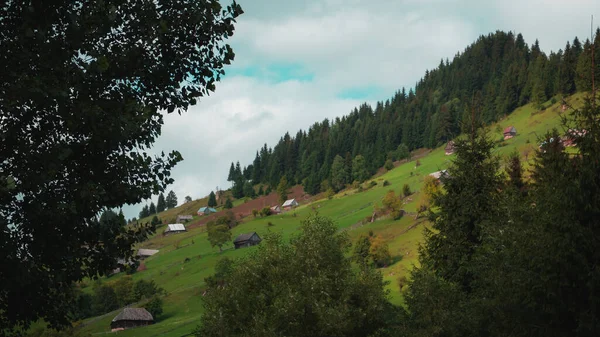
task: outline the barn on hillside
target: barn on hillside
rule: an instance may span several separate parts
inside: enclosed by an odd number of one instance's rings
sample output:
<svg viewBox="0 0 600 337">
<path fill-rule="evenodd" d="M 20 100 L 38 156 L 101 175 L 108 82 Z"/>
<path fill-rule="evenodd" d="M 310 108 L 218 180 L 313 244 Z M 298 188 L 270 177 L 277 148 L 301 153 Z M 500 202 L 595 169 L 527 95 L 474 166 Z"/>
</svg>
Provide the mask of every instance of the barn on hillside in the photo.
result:
<svg viewBox="0 0 600 337">
<path fill-rule="evenodd" d="M 178 215 L 176 221 L 177 223 L 181 223 L 189 221 L 193 219 L 193 216 L 191 215 Z"/>
<path fill-rule="evenodd" d="M 510 126 L 506 128 L 503 130 L 504 140 L 506 140 L 514 137 L 517 133 L 516 129 L 514 126 Z"/>
<path fill-rule="evenodd" d="M 282 206 L 283 210 L 291 210 L 291 209 L 296 207 L 300 205 L 299 204 L 296 200 L 297 199 L 289 199 L 284 202 Z"/>
<path fill-rule="evenodd" d="M 146 309 L 142 308 L 124 308 L 123 311 L 113 318 L 110 325 L 112 331 L 116 331 L 143 326 L 149 325 L 154 323 L 153 317 Z"/>
<path fill-rule="evenodd" d="M 184 225 L 179 223 L 177 224 L 168 224 L 167 227 L 164 232 L 164 235 L 175 234 L 185 232 L 187 231 Z"/>
<path fill-rule="evenodd" d="M 259 244 L 262 240 L 255 231 L 250 233 L 247 233 L 239 235 L 233 242 L 236 249 L 240 248 L 253 246 Z"/>
<path fill-rule="evenodd" d="M 215 213 L 218 211 L 214 208 L 208 207 L 201 207 L 198 211 L 197 213 L 199 216 L 213 214 L 211 213 Z"/>
<path fill-rule="evenodd" d="M 275 206 L 270 207 L 270 210 L 271 214 L 280 214 L 282 211 L 280 206 L 279 205 L 275 205 Z"/>
</svg>

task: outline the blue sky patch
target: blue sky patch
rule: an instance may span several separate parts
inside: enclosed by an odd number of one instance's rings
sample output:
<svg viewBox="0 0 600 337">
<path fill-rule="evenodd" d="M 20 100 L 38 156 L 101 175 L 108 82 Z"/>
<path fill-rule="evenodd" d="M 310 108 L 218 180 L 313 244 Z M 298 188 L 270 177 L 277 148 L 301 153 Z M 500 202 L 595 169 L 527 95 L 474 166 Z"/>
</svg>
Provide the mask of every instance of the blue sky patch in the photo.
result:
<svg viewBox="0 0 600 337">
<path fill-rule="evenodd" d="M 337 93 L 336 97 L 342 99 L 348 99 L 363 100 L 376 98 L 380 98 L 383 89 L 377 86 L 373 85 L 365 86 L 355 87 L 343 90 Z"/>
<path fill-rule="evenodd" d="M 226 74 L 225 76 L 241 76 L 250 77 L 273 83 L 275 84 L 294 80 L 304 82 L 311 82 L 314 78 L 314 74 L 305 69 L 302 65 L 291 63 L 274 63 L 267 65 L 259 65 L 240 68 L 234 66 L 225 70 Z"/>
</svg>

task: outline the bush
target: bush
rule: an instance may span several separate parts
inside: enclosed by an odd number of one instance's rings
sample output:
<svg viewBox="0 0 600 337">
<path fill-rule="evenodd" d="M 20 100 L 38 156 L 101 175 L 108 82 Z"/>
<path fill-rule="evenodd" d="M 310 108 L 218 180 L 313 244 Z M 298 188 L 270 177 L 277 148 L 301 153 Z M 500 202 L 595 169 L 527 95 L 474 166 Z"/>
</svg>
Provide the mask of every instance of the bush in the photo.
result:
<svg viewBox="0 0 600 337">
<path fill-rule="evenodd" d="M 369 188 L 373 188 L 371 187 L 377 186 L 377 182 L 373 181 L 370 181 L 369 186 Z"/>
<path fill-rule="evenodd" d="M 557 99 L 554 97 L 552 97 L 551 102 L 553 104 L 557 103 Z"/>
<path fill-rule="evenodd" d="M 388 171 L 393 169 L 394 168 L 394 164 L 393 164 L 392 160 L 388 159 L 385 163 L 384 168 Z"/>
<path fill-rule="evenodd" d="M 263 218 L 264 217 L 271 215 L 271 211 L 269 207 L 263 207 L 265 208 L 261 209 L 260 214 Z"/>
<path fill-rule="evenodd" d="M 385 187 L 390 185 L 392 184 L 388 182 L 390 181 L 384 180 L 383 183 L 384 188 Z"/>
<path fill-rule="evenodd" d="M 155 295 L 144 307 L 153 317 L 156 322 L 158 316 L 160 316 L 163 312 L 163 303 L 162 299 L 156 296 Z"/>
<path fill-rule="evenodd" d="M 257 209 L 253 209 L 252 211 L 252 215 L 256 218 L 259 214 L 259 211 Z"/>
<path fill-rule="evenodd" d="M 407 184 L 404 184 L 402 190 L 404 197 L 407 197 L 412 194 L 410 188 L 411 187 Z"/>
<path fill-rule="evenodd" d="M 421 165 L 420 160 L 417 159 L 416 162 L 415 166 L 416 164 L 416 167 L 419 167 Z"/>
<path fill-rule="evenodd" d="M 353 189 L 357 189 L 360 188 L 361 185 L 360 184 L 356 179 L 354 182 L 353 180 L 352 187 Z"/>
<path fill-rule="evenodd" d="M 273 223 L 269 221 L 267 224 L 268 227 L 272 227 L 275 226 Z"/>
<path fill-rule="evenodd" d="M 331 188 L 329 188 L 326 193 L 326 197 L 329 199 L 332 199 L 334 197 L 335 193 L 333 189 Z"/>
</svg>

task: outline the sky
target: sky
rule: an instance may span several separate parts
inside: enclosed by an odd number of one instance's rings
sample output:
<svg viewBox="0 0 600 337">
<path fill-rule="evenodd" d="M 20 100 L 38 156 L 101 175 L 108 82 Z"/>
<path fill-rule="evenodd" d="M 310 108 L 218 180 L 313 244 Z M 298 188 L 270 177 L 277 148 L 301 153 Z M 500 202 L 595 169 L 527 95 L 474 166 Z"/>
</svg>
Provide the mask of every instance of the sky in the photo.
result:
<svg viewBox="0 0 600 337">
<path fill-rule="evenodd" d="M 530 46 L 537 38 L 544 52 L 556 51 L 577 36 L 583 41 L 590 36 L 591 14 L 595 17 L 595 27 L 600 23 L 600 0 L 594 0 L 358 0 L 238 0 L 245 13 L 238 18 L 234 36 L 228 41 L 236 54 L 234 62 L 225 68 L 226 74 L 210 97 L 205 97 L 183 114 L 165 114 L 163 129 L 153 149 L 157 153 L 178 150 L 184 158 L 171 172 L 175 182 L 166 190 L 175 190 L 180 205 L 188 195 L 195 199 L 205 196 L 217 187 L 227 189 L 231 184 L 226 181 L 230 164 L 239 160 L 242 166 L 250 164 L 259 148 L 265 143 L 271 148 L 287 131 L 292 135 L 316 122 L 345 115 L 364 101 L 370 104 L 390 98 L 401 87 L 412 88 L 428 69 L 434 69 L 442 59 L 451 58 L 481 36 L 499 30 L 521 33 Z M 123 210 L 127 218 L 136 217 L 143 204 L 125 205 Z"/>
</svg>

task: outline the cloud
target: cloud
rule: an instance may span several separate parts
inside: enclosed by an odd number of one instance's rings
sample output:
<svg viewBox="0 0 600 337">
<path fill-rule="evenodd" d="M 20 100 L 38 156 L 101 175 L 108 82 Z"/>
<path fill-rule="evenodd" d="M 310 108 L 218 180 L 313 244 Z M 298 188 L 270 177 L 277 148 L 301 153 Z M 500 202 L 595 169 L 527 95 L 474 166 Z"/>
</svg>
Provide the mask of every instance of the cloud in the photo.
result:
<svg viewBox="0 0 600 337">
<path fill-rule="evenodd" d="M 229 41 L 237 55 L 233 64 L 225 69 L 226 75 L 213 95 L 205 98 L 181 116 L 174 114 L 165 116 L 163 131 L 154 148 L 156 152 L 178 149 L 185 159 L 172 171 L 175 182 L 171 187 L 177 194 L 181 203 L 186 194 L 199 199 L 217 187 L 226 188 L 230 186 L 226 179 L 230 163 L 239 160 L 243 166 L 250 164 L 259 148 L 266 143 L 272 147 L 286 131 L 292 135 L 318 121 L 346 114 L 365 100 L 369 103 L 390 98 L 401 87 L 412 88 L 426 70 L 436 67 L 442 59 L 451 59 L 481 35 L 498 30 L 521 32 L 530 45 L 537 37 L 544 51 L 561 48 L 576 35 L 584 40 L 589 34 L 590 15 L 595 14 L 600 24 L 600 0 L 505 0 L 501 1 L 451 0 L 304 0 L 293 1 L 239 0 L 245 12 L 239 19 L 234 37 Z M 136 216 L 140 206 L 129 206 L 124 209 L 127 217 Z"/>
</svg>

